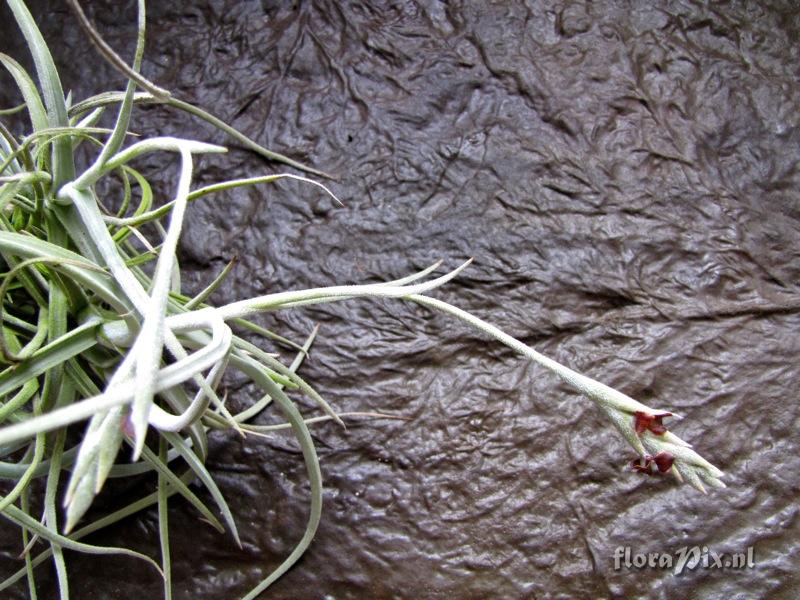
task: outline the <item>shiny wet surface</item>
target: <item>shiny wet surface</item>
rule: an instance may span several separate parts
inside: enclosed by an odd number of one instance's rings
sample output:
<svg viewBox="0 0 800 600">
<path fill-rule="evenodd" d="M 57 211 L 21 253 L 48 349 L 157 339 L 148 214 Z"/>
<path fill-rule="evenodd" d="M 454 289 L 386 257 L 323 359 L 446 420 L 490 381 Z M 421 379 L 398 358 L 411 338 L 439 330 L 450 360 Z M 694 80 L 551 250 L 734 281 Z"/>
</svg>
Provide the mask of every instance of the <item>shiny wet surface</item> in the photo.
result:
<svg viewBox="0 0 800 600">
<path fill-rule="evenodd" d="M 471 268 L 435 295 L 476 313 L 548 355 L 651 405 L 684 415 L 670 426 L 724 472 L 729 489 L 704 495 L 666 479 L 646 478 L 629 471 L 633 453 L 594 406 L 547 373 L 444 316 L 397 301 L 358 301 L 264 316 L 260 322 L 299 342 L 318 321 L 322 332 L 301 372 L 339 411 L 380 411 L 409 417 L 408 421 L 350 421 L 345 432 L 329 424 L 314 427 L 326 490 L 321 528 L 306 556 L 264 596 L 269 598 L 796 597 L 798 582 L 798 422 L 800 270 L 798 14 L 792 2 L 746 2 L 711 9 L 694 2 L 663 2 L 658 9 L 627 2 L 382 3 L 378 4 L 221 2 L 151 3 L 145 74 L 183 99 L 200 104 L 265 145 L 341 177 L 332 187 L 346 205 L 340 208 L 309 186 L 289 183 L 222 194 L 191 206 L 182 245 L 186 289 L 201 290 L 234 254 L 240 259 L 217 303 L 285 289 L 395 279 L 443 258 L 449 267 L 475 256 Z M 303 533 L 309 489 L 296 443 L 286 434 L 267 441 L 215 436 L 209 463 L 237 518 L 245 549 L 218 535 L 179 500 L 171 503 L 175 598 L 229 598 L 243 593 L 282 561 Z M 44 2 L 30 3 L 52 47 L 63 44 L 62 77 L 78 98 L 122 84 L 98 59 L 64 6 L 44 16 Z M 131 560 L 68 555 L 74 598 L 159 597 L 161 584 L 151 569 Z M 741 570 L 614 567 L 615 549 L 629 547 L 632 554 L 675 553 L 696 546 L 733 554 L 754 548 L 755 567 Z M 181 115 L 150 107 L 137 113 L 134 129 L 144 134 L 175 134 L 229 144 L 229 139 Z M 228 156 L 203 159 L 195 184 L 282 170 L 234 146 Z M 114 48 L 130 52 L 135 34 L 135 2 L 85 7 Z M 151 511 L 92 538 L 97 543 L 129 544 L 157 556 L 157 513 Z M 25 56 L 2 7 L 3 51 Z M 5 542 L 1 573 L 19 569 L 17 545 Z M 229 381 L 229 399 L 241 406 L 253 399 L 238 380 Z M 150 488 L 144 479 L 122 497 L 103 496 L 109 508 Z M 40 597 L 54 597 L 56 584 L 42 568 Z M 15 531 L 3 526 L 3 540 L 18 539 Z M 163 191 L 174 171 L 163 170 Z"/>
</svg>

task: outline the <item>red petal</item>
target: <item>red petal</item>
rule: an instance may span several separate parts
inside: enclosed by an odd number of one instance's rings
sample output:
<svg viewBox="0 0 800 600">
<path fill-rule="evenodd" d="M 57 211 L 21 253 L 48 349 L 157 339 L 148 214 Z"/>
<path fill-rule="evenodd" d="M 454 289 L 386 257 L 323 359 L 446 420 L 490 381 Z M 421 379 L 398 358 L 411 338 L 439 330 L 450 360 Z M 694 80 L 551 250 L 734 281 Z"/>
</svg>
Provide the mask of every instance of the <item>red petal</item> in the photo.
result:
<svg viewBox="0 0 800 600">
<path fill-rule="evenodd" d="M 672 416 L 672 414 L 668 412 L 664 412 L 656 414 L 652 414 L 641 411 L 636 411 L 634 414 L 635 419 L 634 424 L 634 428 L 637 435 L 641 435 L 644 431 L 648 430 L 657 435 L 662 435 L 667 431 L 667 427 L 662 423 L 662 419 L 667 416 Z"/>
<path fill-rule="evenodd" d="M 651 467 L 653 460 L 653 456 L 647 455 L 643 458 L 638 458 L 632 461 L 631 464 L 632 469 L 637 472 L 642 473 L 649 475 L 653 475 Z"/>
<path fill-rule="evenodd" d="M 658 468 L 661 473 L 665 473 L 669 471 L 673 464 L 675 459 L 674 455 L 666 451 L 659 451 L 653 458 L 654 461 Z"/>
</svg>

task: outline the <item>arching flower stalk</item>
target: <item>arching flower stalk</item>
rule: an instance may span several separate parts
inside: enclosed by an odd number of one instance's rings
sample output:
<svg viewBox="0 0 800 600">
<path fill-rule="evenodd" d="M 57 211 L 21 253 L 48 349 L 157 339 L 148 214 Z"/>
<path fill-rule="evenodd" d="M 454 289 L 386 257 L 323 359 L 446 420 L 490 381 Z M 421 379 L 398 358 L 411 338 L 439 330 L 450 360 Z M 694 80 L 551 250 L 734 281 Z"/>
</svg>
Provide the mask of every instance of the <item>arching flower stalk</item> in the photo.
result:
<svg viewBox="0 0 800 600">
<path fill-rule="evenodd" d="M 720 479 L 724 474 L 692 449 L 691 445 L 669 431 L 662 422 L 663 418 L 677 415 L 649 407 L 619 391 L 571 369 L 543 355 L 492 325 L 465 311 L 442 301 L 419 295 L 411 295 L 408 299 L 456 317 L 487 334 L 552 372 L 593 401 L 603 410 L 621 434 L 637 452 L 645 463 L 661 453 L 667 453 L 675 458 L 669 468 L 664 471 L 671 473 L 680 481 L 685 480 L 701 492 L 706 492 L 703 482 L 713 487 L 724 488 L 724 483 Z M 666 464 L 662 458 L 660 467 Z"/>
</svg>

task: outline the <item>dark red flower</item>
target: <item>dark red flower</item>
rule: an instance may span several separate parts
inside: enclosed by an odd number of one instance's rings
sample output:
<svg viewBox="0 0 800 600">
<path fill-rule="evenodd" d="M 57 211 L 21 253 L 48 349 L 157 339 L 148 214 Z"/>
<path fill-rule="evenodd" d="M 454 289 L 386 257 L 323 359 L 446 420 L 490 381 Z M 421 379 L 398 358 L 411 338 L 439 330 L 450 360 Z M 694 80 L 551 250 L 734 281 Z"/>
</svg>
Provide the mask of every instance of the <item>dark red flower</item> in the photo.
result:
<svg viewBox="0 0 800 600">
<path fill-rule="evenodd" d="M 660 451 L 652 458 L 661 473 L 665 473 L 669 471 L 674 463 L 675 457 L 674 455 L 667 451 Z"/>
<path fill-rule="evenodd" d="M 634 428 L 637 435 L 641 435 L 644 431 L 648 430 L 655 435 L 662 435 L 667 431 L 667 427 L 662 423 L 662 419 L 667 416 L 672 416 L 672 413 L 664 412 L 656 414 L 652 414 L 641 411 L 636 411 L 634 414 L 635 419 L 634 424 Z"/>
<path fill-rule="evenodd" d="M 632 461 L 631 464 L 632 469 L 637 472 L 643 473 L 648 475 L 652 475 L 651 467 L 653 458 L 648 454 L 644 459 L 638 458 Z"/>
<path fill-rule="evenodd" d="M 666 473 L 671 469 L 675 459 L 674 455 L 666 451 L 660 451 L 655 456 L 647 455 L 642 459 L 637 459 L 631 462 L 631 466 L 635 471 L 649 475 L 649 476 Z"/>
</svg>

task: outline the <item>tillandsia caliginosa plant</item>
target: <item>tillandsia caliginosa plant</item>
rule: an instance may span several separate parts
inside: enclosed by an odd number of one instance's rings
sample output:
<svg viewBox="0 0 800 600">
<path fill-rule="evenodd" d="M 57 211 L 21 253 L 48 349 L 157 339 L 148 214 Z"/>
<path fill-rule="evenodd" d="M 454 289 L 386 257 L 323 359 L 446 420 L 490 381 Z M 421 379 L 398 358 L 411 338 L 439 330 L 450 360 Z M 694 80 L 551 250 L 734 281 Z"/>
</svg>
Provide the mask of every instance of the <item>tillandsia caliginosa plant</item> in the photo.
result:
<svg viewBox="0 0 800 600">
<path fill-rule="evenodd" d="M 472 314 L 425 294 L 456 277 L 470 260 L 440 277 L 431 277 L 439 264 L 396 281 L 279 292 L 214 307 L 207 299 L 228 274 L 231 264 L 204 290 L 192 298 L 181 293 L 177 246 L 189 203 L 237 186 L 256 186 L 291 177 L 318 186 L 333 197 L 327 187 L 304 176 L 285 173 L 259 175 L 192 189 L 193 164 L 199 155 L 226 152 L 223 146 L 170 137 L 136 139 L 129 129 L 132 112 L 138 103 L 161 103 L 210 122 L 266 158 L 323 178 L 324 174 L 264 148 L 206 112 L 180 100 L 140 75 L 145 33 L 145 2 L 138 1 L 138 41 L 130 65 L 105 44 L 74 0 L 68 0 L 88 37 L 127 80 L 125 91 L 103 93 L 73 104 L 65 94 L 48 48 L 23 0 L 6 0 L 34 58 L 36 79 L 13 58 L 0 53 L 0 61 L 19 88 L 31 130 L 18 136 L 0 119 L 0 325 L 0 477 L 14 483 L 0 502 L 1 515 L 20 527 L 25 566 L 0 584 L 3 590 L 26 576 L 32 598 L 36 593 L 35 567 L 52 557 L 62 598 L 67 598 L 69 587 L 63 549 L 99 554 L 124 554 L 150 562 L 163 578 L 166 598 L 171 597 L 167 501 L 178 493 L 213 526 L 239 540 L 235 520 L 205 464 L 209 432 L 225 428 L 249 437 L 277 427 L 291 428 L 301 448 L 311 488 L 310 514 L 304 536 L 281 565 L 244 597 L 255 598 L 299 559 L 314 537 L 322 510 L 322 477 L 308 423 L 353 416 L 336 412 L 296 372 L 316 334 L 316 329 L 301 347 L 249 321 L 254 314 L 314 304 L 377 297 L 413 302 L 463 321 L 551 371 L 596 403 L 640 456 L 633 468 L 649 474 L 669 473 L 703 491 L 705 484 L 722 488 L 721 473 L 662 423 L 671 413 L 652 408 L 548 358 Z M 88 534 L 156 504 L 162 553 L 159 561 L 129 549 L 96 546 L 79 541 Z M 80 523 L 107 478 L 137 475 L 154 471 L 158 490 L 96 521 Z M 156 204 L 149 181 L 135 166 L 138 156 L 167 152 L 181 157 L 172 199 Z M 227 368 L 241 372 L 262 390 L 261 400 L 233 415 L 216 391 Z M 297 359 L 289 366 L 234 332 L 232 328 L 262 334 L 267 341 L 296 347 Z M 315 400 L 323 414 L 305 419 L 284 390 L 296 390 Z M 286 421 L 280 426 L 255 426 L 251 420 L 274 403 Z M 43 517 L 32 515 L 30 483 L 44 479 Z M 206 487 L 217 511 L 205 505 L 187 484 L 197 479 Z M 123 199 L 115 213 L 107 210 L 101 194 L 115 188 Z M 110 108 L 117 109 L 114 128 L 97 127 L 101 115 Z M 76 168 L 79 147 L 93 157 L 85 170 Z M 60 481 L 67 482 L 64 497 L 56 498 Z M 132 462 L 120 448 L 130 446 Z"/>
</svg>

